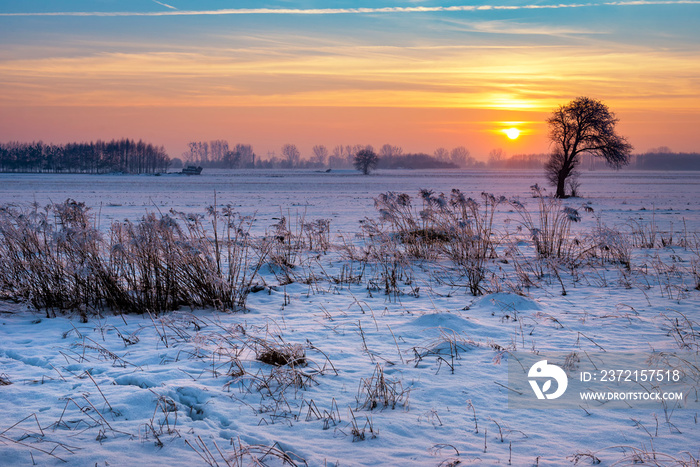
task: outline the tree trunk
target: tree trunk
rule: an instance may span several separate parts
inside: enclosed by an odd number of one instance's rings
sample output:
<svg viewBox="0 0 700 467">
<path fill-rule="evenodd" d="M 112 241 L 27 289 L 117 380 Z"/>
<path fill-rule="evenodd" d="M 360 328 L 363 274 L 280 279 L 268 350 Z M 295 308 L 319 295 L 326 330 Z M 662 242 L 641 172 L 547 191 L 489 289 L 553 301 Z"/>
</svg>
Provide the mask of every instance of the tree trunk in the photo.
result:
<svg viewBox="0 0 700 467">
<path fill-rule="evenodd" d="M 567 198 L 565 191 L 566 185 L 566 179 L 568 178 L 569 172 L 566 168 L 562 168 L 558 173 L 557 185 L 556 196 L 558 198 Z"/>
</svg>

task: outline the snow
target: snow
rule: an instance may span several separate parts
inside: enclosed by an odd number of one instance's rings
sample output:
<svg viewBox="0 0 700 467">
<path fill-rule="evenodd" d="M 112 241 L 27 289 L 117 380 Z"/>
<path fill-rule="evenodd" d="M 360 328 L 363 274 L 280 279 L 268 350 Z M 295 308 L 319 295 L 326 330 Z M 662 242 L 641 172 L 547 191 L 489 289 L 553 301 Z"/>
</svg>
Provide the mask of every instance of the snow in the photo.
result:
<svg viewBox="0 0 700 467">
<path fill-rule="evenodd" d="M 632 249 L 632 271 L 627 275 L 609 263 L 570 274 L 561 269 L 561 282 L 550 274 L 519 296 L 504 283 L 481 298 L 434 280 L 435 264 L 419 261 L 411 265 L 412 282 L 399 284 L 404 293 L 394 297 L 366 287 L 371 269 L 359 285 L 329 281 L 280 283 L 267 267 L 261 272 L 268 287 L 249 295 L 245 314 L 183 309 L 166 315 L 95 316 L 83 324 L 78 316 L 62 315 L 50 319 L 20 303 L 0 302 L 0 375 L 11 384 L 0 385 L 0 465 L 227 465 L 236 465 L 235 455 L 247 449 L 269 465 L 281 465 L 281 459 L 263 453 L 273 445 L 296 463 L 312 465 L 450 465 L 458 460 L 463 464 L 565 465 L 577 460 L 588 466 L 595 457 L 605 466 L 627 458 L 636 450 L 656 454 L 659 465 L 673 465 L 672 459 L 700 459 L 700 430 L 695 409 L 647 409 L 599 410 L 590 407 L 552 410 L 515 409 L 508 406 L 508 352 L 614 352 L 681 351 L 669 325 L 677 318 L 700 322 L 700 296 L 690 273 L 696 252 L 679 246 Z M 90 205 L 102 230 L 114 220 L 139 218 L 147 212 L 175 210 L 204 213 L 206 205 L 231 203 L 241 214 L 256 215 L 254 233 L 260 234 L 280 216 L 330 219 L 334 243 L 340 233 L 353 241 L 363 217 L 377 218 L 372 198 L 386 191 L 405 192 L 416 198 L 421 187 L 447 193 L 454 187 L 475 198 L 483 191 L 518 199 L 534 210 L 529 186 L 544 179 L 540 172 L 501 172 L 388 171 L 365 177 L 350 172 L 336 173 L 253 171 L 205 171 L 200 177 L 159 176 L 0 175 L 0 204 L 28 205 L 72 198 Z M 698 234 L 700 223 L 700 179 L 693 173 L 585 172 L 581 178 L 584 198 L 566 200 L 564 204 L 578 209 L 584 219 L 571 227 L 577 232 L 591 231 L 599 222 L 625 231 L 631 219 L 657 223 L 659 231 L 673 230 L 676 241 Z M 307 365 L 273 366 L 255 359 L 261 343 L 303 347 Z M 364 403 L 380 371 L 394 394 L 371 410 Z M 517 235 L 518 215 L 507 205 L 500 205 L 495 223 L 501 234 Z M 336 276 L 347 262 L 334 251 L 317 259 L 329 276 Z M 656 254 L 663 264 L 677 267 L 681 275 L 654 273 Z M 685 338 L 698 349 L 698 328 Z M 490 263 L 507 275 L 512 264 Z M 582 203 L 590 203 L 594 213 L 580 211 Z M 353 422 L 365 437 L 353 436 Z M 518 243 L 528 251 L 525 237 Z"/>
</svg>

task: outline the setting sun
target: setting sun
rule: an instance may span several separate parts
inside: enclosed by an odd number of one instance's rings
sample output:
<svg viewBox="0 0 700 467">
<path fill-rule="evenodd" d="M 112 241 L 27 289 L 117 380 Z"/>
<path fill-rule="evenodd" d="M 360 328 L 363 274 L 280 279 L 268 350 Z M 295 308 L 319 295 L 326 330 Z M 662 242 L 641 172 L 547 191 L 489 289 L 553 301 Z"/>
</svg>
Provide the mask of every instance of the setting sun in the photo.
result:
<svg viewBox="0 0 700 467">
<path fill-rule="evenodd" d="M 516 128 L 511 128 L 503 130 L 509 139 L 514 140 L 518 138 L 520 134 L 520 130 Z"/>
</svg>

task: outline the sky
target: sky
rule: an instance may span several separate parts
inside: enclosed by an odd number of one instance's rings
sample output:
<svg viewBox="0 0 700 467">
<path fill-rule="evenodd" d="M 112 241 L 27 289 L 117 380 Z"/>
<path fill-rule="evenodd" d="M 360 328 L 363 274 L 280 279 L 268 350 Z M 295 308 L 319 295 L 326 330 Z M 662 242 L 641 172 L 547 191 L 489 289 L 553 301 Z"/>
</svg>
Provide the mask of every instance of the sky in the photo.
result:
<svg viewBox="0 0 700 467">
<path fill-rule="evenodd" d="M 553 110 L 581 95 L 602 100 L 620 118 L 618 129 L 640 153 L 663 145 L 680 152 L 700 151 L 700 0 L 561 2 L 557 0 L 443 1 L 402 0 L 329 2 L 280 0 L 266 1 L 104 0 L 82 1 L 0 1 L 0 141 L 37 141 L 60 143 L 129 137 L 165 146 L 171 157 L 180 157 L 189 141 L 225 140 L 252 145 L 258 156 L 276 152 L 286 143 L 296 144 L 307 158 L 313 145 L 370 144 L 377 148 L 386 143 L 402 147 L 405 152 L 432 152 L 439 147 L 465 146 L 477 159 L 485 160 L 491 150 L 500 148 L 508 155 L 550 151 L 545 120 Z M 519 137 L 511 140 L 503 130 L 520 129 Z"/>
</svg>

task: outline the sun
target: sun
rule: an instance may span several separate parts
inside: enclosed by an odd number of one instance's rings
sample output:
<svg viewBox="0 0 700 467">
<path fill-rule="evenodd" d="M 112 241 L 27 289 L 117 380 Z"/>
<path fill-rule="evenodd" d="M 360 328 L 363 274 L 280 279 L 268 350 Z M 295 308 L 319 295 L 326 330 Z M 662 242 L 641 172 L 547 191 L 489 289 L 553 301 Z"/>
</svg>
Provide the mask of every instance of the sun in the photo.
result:
<svg viewBox="0 0 700 467">
<path fill-rule="evenodd" d="M 518 138 L 520 134 L 520 130 L 516 128 L 511 128 L 503 130 L 503 131 L 509 139 L 514 140 Z"/>
</svg>

